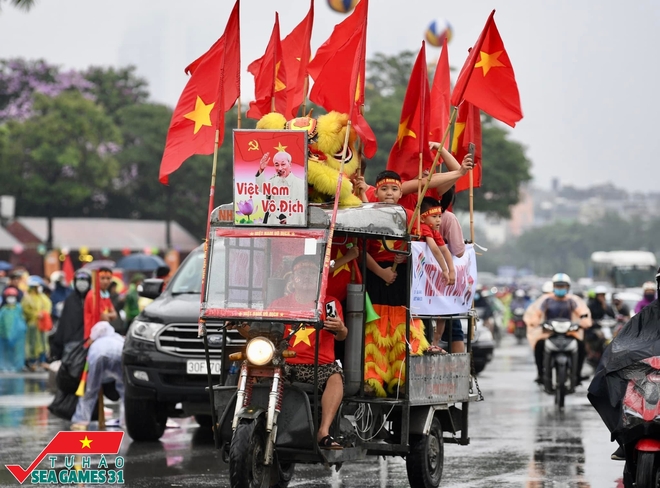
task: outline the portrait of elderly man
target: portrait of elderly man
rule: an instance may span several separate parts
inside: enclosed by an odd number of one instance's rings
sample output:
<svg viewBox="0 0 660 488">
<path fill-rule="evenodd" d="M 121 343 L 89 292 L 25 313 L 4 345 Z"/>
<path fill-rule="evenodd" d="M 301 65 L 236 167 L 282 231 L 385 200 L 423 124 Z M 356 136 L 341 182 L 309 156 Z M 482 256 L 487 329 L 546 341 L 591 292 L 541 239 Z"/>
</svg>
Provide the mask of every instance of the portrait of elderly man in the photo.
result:
<svg viewBox="0 0 660 488">
<path fill-rule="evenodd" d="M 264 193 L 264 199 L 268 200 L 272 199 L 289 201 L 293 204 L 298 201 L 303 205 L 305 204 L 306 190 L 306 182 L 292 173 L 292 160 L 291 155 L 285 151 L 278 151 L 272 158 L 273 165 L 276 173 L 267 180 L 265 170 L 269 163 L 270 159 L 270 153 L 266 152 L 261 159 L 259 169 L 256 175 L 256 183 L 261 190 L 265 183 L 269 183 L 271 188 L 277 188 L 279 195 Z M 305 225 L 304 216 L 304 212 L 286 212 L 279 208 L 274 213 L 268 212 L 264 218 L 264 223 L 273 223 L 275 219 L 279 219 L 281 224 L 296 225 Z M 280 190 L 288 188 L 288 196 Z"/>
</svg>

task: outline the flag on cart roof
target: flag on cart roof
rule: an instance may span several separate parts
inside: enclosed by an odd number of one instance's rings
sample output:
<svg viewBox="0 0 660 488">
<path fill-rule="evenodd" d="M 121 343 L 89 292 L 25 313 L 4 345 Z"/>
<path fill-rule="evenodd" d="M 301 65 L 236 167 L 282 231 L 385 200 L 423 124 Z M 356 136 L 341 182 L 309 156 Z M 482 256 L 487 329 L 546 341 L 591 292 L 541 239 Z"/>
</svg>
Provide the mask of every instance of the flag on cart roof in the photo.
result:
<svg viewBox="0 0 660 488">
<path fill-rule="evenodd" d="M 331 35 L 318 50 L 308 67 L 308 71 L 314 82 L 309 99 L 327 109 L 347 113 L 364 145 L 364 154 L 369 158 L 375 155 L 377 148 L 376 137 L 361 112 L 364 100 L 366 43 L 368 0 L 361 0 L 350 15 L 343 21 L 335 26 Z"/>
<path fill-rule="evenodd" d="M 159 172 L 159 181 L 167 185 L 170 174 L 177 170 L 186 159 L 195 154 L 213 154 L 216 129 L 220 131 L 218 144 L 222 144 L 224 136 L 224 115 L 234 104 L 240 93 L 240 49 L 239 0 L 235 4 L 222 37 L 203 55 L 188 66 L 185 71 L 191 76 L 182 93 L 173 114 L 167 136 L 166 144 Z"/>
<path fill-rule="evenodd" d="M 523 118 L 517 84 L 513 68 L 494 20 L 494 9 L 489 17 L 481 34 L 474 46 L 470 51 L 467 59 L 458 77 L 451 99 L 452 105 L 459 106 L 464 100 L 468 101 L 493 117 L 513 127 Z"/>
<path fill-rule="evenodd" d="M 426 60 L 425 44 L 422 40 L 422 45 L 412 69 L 402 107 L 397 137 L 390 152 L 387 169 L 398 173 L 404 182 L 418 177 L 420 153 L 422 154 L 424 169 L 428 169 L 432 165 L 433 158 L 428 146 L 430 121 L 430 92 Z"/>
<path fill-rule="evenodd" d="M 450 76 L 450 70 L 448 58 L 447 41 L 446 36 L 443 42 L 442 51 L 437 64 L 430 93 L 430 140 L 437 142 L 441 142 L 444 135 L 445 131 L 449 125 L 451 108 L 450 97 L 451 93 Z M 449 148 L 451 144 L 449 137 L 446 138 L 445 148 Z"/>
<path fill-rule="evenodd" d="M 255 85 L 255 101 L 250 102 L 248 110 L 246 114 L 248 118 L 257 119 L 273 111 L 284 115 L 287 107 L 287 79 L 285 65 L 283 61 L 283 51 L 280 36 L 279 16 L 276 11 L 275 22 L 271 36 L 264 55 L 250 64 L 247 69 L 254 77 Z"/>
<path fill-rule="evenodd" d="M 287 92 L 286 96 L 287 106 L 284 115 L 288 118 L 294 118 L 298 116 L 298 110 L 308 93 L 307 70 L 311 56 L 311 36 L 314 17 L 314 0 L 310 0 L 310 9 L 305 17 L 282 41 L 282 58 L 286 68 Z"/>
<path fill-rule="evenodd" d="M 479 108 L 467 101 L 464 101 L 459 108 L 458 114 L 454 129 L 454 135 L 451 148 L 452 152 L 458 161 L 462 163 L 462 160 L 468 152 L 468 146 L 470 142 L 474 143 L 475 147 L 473 175 L 473 188 L 480 188 L 482 180 L 482 137 L 480 113 Z M 469 189 L 469 173 L 460 178 L 455 185 L 455 193 Z"/>
</svg>

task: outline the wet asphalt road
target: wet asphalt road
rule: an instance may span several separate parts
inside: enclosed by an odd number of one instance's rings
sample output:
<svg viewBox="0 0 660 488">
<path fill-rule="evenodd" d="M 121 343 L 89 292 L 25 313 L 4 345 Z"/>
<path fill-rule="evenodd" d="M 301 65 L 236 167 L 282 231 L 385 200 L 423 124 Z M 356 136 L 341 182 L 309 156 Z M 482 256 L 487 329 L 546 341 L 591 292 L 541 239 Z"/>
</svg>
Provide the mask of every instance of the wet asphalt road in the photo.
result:
<svg viewBox="0 0 660 488">
<path fill-rule="evenodd" d="M 509 336 L 496 351 L 494 360 L 478 378 L 486 401 L 471 405 L 470 430 L 471 444 L 466 447 L 445 444 L 445 463 L 442 487 L 512 487 L 543 488 L 548 487 L 613 488 L 619 486 L 623 464 L 608 459 L 615 446 L 609 442 L 609 434 L 586 399 L 586 387 L 569 397 L 563 415 L 555 410 L 552 397 L 544 394 L 533 382 L 535 370 L 530 349 L 526 345 L 517 346 Z M 167 430 L 159 444 L 134 444 L 126 436 L 120 453 L 126 460 L 124 471 L 125 485 L 132 487 L 169 487 L 228 486 L 227 466 L 214 449 L 208 429 L 200 429 L 192 419 L 175 419 L 180 427 Z M 0 465 L 11 463 L 27 467 L 57 431 L 68 429 L 67 423 L 50 415 L 46 408 L 52 397 L 46 392 L 46 376 L 0 374 Z M 356 463 L 346 463 L 339 473 L 316 466 L 298 466 L 291 487 L 366 488 L 408 487 L 404 460 L 397 458 L 379 458 Z M 0 486 L 20 486 L 3 465 L 0 469 Z M 40 467 L 47 468 L 45 460 Z"/>
</svg>

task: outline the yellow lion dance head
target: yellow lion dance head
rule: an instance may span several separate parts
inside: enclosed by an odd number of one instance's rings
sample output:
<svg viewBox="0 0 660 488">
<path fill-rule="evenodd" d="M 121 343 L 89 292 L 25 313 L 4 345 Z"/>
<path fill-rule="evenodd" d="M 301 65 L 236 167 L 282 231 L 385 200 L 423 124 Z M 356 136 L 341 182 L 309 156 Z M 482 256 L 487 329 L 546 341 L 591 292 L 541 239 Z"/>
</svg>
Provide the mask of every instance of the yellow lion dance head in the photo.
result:
<svg viewBox="0 0 660 488">
<path fill-rule="evenodd" d="M 256 128 L 264 130 L 306 130 L 308 134 L 308 161 L 307 180 L 310 187 L 309 201 L 319 203 L 328 202 L 334 197 L 338 181 L 344 142 L 348 125 L 348 115 L 332 111 L 330 113 L 320 116 L 316 119 L 311 117 L 300 117 L 287 121 L 283 115 L 275 112 L 265 115 L 258 122 Z M 357 150 L 358 135 L 352 128 L 349 135 L 349 143 L 344 166 L 344 175 L 340 192 L 340 205 L 345 206 L 361 205 L 361 200 L 353 194 L 353 186 L 350 179 L 357 171 L 360 166 L 360 157 Z"/>
</svg>

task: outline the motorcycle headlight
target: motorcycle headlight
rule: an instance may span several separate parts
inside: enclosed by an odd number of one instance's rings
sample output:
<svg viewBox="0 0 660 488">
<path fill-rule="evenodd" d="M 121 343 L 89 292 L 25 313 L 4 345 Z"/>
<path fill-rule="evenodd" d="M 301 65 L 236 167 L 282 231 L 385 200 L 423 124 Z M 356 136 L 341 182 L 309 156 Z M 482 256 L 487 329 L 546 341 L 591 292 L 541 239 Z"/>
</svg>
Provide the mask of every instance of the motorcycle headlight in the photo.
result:
<svg viewBox="0 0 660 488">
<path fill-rule="evenodd" d="M 254 365 L 261 366 L 268 364 L 274 356 L 275 348 L 274 344 L 269 340 L 263 337 L 258 337 L 249 341 L 246 348 L 246 353 L 248 361 Z"/>
<path fill-rule="evenodd" d="M 136 320 L 131 324 L 130 331 L 131 335 L 136 338 L 147 341 L 154 342 L 156 333 L 164 327 L 164 324 L 160 323 L 147 322 L 138 320 Z"/>
</svg>

